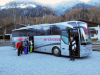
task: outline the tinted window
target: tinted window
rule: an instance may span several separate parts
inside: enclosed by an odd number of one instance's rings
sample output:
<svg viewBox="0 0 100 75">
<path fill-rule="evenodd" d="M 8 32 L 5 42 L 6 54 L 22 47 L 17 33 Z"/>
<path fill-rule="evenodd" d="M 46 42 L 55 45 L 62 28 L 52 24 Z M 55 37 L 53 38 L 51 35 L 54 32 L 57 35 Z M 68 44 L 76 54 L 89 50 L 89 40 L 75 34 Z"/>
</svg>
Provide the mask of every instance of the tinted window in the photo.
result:
<svg viewBox="0 0 100 75">
<path fill-rule="evenodd" d="M 62 31 L 62 37 L 61 35 L 62 40 L 65 44 L 69 44 L 68 32 L 66 31 Z"/>
<path fill-rule="evenodd" d="M 73 35 L 78 35 L 78 30 L 77 29 L 75 30 L 70 30 L 70 34 Z"/>
<path fill-rule="evenodd" d="M 82 22 L 78 22 L 78 26 L 82 26 L 87 28 L 87 23 Z"/>
<path fill-rule="evenodd" d="M 12 33 L 12 37 L 19 37 L 19 31 L 13 31 Z"/>
<path fill-rule="evenodd" d="M 41 31 L 42 27 L 36 27 L 36 34 L 37 36 L 41 35 Z"/>
<path fill-rule="evenodd" d="M 67 31 L 69 27 L 68 27 L 64 25 L 54 25 L 52 26 L 51 27 L 51 35 L 61 35 L 61 31 Z"/>
<path fill-rule="evenodd" d="M 60 35 L 61 33 L 61 28 L 59 26 L 55 25 L 51 26 L 51 35 Z"/>
<path fill-rule="evenodd" d="M 27 28 L 27 32 L 28 36 L 35 36 L 36 34 L 36 29 L 32 28 L 28 29 Z"/>
<path fill-rule="evenodd" d="M 76 22 L 69 22 L 71 23 L 67 23 L 73 26 L 77 26 Z"/>
<path fill-rule="evenodd" d="M 20 30 L 19 36 L 23 36 L 23 34 Z"/>
<path fill-rule="evenodd" d="M 60 25 L 61 30 L 63 31 L 67 31 L 69 27 L 62 25 Z"/>
<path fill-rule="evenodd" d="M 36 36 L 36 29 L 34 28 L 32 28 L 33 35 Z"/>
<path fill-rule="evenodd" d="M 50 26 L 43 26 L 41 30 L 41 35 L 50 35 Z"/>
<path fill-rule="evenodd" d="M 27 36 L 27 32 L 24 28 L 24 30 L 20 30 L 19 32 L 19 36 Z"/>
</svg>

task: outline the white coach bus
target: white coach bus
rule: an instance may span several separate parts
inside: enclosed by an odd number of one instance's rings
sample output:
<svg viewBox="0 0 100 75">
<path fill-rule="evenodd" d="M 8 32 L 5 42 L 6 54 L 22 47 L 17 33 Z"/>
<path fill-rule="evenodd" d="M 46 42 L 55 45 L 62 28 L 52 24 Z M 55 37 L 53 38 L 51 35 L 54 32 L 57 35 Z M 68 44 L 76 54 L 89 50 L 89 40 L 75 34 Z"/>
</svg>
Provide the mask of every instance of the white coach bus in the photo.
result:
<svg viewBox="0 0 100 75">
<path fill-rule="evenodd" d="M 27 37 L 30 41 L 31 38 L 33 41 L 33 46 L 34 44 L 33 48 L 34 47 L 33 51 L 43 52 L 47 53 L 51 53 L 56 56 L 64 55 L 65 56 L 69 56 L 69 49 L 68 51 L 70 36 L 73 35 L 74 37 L 75 42 L 76 40 L 76 44 L 77 48 L 75 52 L 75 57 L 82 57 L 90 55 L 92 52 L 92 45 L 91 41 L 90 34 L 87 23 L 79 21 L 73 21 L 77 23 L 78 24 L 71 26 L 73 25 L 67 24 L 70 22 L 64 22 L 49 24 L 42 24 L 30 26 L 19 28 L 21 29 L 16 29 L 12 30 L 12 42 L 14 47 L 15 47 L 17 42 L 19 41 L 17 40 L 25 40 Z"/>
</svg>

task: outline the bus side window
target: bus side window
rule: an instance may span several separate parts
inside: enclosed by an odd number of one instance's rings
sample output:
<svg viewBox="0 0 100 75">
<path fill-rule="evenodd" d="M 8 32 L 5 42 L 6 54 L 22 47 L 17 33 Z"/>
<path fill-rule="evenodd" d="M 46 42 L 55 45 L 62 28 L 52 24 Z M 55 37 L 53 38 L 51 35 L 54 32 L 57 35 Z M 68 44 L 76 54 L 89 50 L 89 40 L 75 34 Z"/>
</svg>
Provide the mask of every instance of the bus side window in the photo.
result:
<svg viewBox="0 0 100 75">
<path fill-rule="evenodd" d="M 36 35 L 39 36 L 41 35 L 41 27 L 37 27 L 39 28 L 36 28 Z"/>
<path fill-rule="evenodd" d="M 33 35 L 36 36 L 36 29 L 34 27 L 33 31 Z"/>
<path fill-rule="evenodd" d="M 25 30 L 22 30 L 23 34 L 23 36 L 27 36 L 27 30 L 23 29 Z"/>
<path fill-rule="evenodd" d="M 41 35 L 50 35 L 50 26 L 43 26 L 41 30 Z"/>
<path fill-rule="evenodd" d="M 51 35 L 60 35 L 61 33 L 60 34 L 61 30 L 60 27 L 56 25 L 52 26 L 51 27 Z"/>
<path fill-rule="evenodd" d="M 68 24 L 72 25 L 73 26 L 77 26 L 76 22 L 69 22 Z"/>
<path fill-rule="evenodd" d="M 45 32 L 44 27 L 41 27 L 41 35 L 45 35 Z"/>
<path fill-rule="evenodd" d="M 13 31 L 12 33 L 12 37 L 19 37 L 19 31 Z"/>
<path fill-rule="evenodd" d="M 62 31 L 62 36 L 61 37 L 62 41 L 66 44 L 69 44 L 69 40 L 67 31 Z"/>
</svg>

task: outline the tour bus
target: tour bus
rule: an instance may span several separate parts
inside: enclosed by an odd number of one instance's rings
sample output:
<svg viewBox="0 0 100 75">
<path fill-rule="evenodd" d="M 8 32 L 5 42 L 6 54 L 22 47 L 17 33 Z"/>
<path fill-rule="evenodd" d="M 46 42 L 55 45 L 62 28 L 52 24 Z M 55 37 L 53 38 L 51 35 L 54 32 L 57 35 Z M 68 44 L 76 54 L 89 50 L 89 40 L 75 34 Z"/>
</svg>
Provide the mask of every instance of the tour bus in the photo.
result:
<svg viewBox="0 0 100 75">
<path fill-rule="evenodd" d="M 60 55 L 69 56 L 69 44 L 71 35 L 75 36 L 74 37 L 75 42 L 76 40 L 76 46 L 75 57 L 84 57 L 90 55 L 92 52 L 92 44 L 90 35 L 90 31 L 89 31 L 87 23 L 79 21 L 74 21 L 78 23 L 77 24 L 73 26 L 74 25 L 68 24 L 70 22 L 64 22 L 49 24 L 43 24 L 35 25 L 24 27 L 17 29 L 12 30 L 12 42 L 14 47 L 16 47 L 16 42 L 17 44 L 18 40 L 25 40 L 27 37 L 29 40 L 33 40 L 33 51 L 48 53 L 50 53 L 56 56 L 62 56 Z"/>
</svg>

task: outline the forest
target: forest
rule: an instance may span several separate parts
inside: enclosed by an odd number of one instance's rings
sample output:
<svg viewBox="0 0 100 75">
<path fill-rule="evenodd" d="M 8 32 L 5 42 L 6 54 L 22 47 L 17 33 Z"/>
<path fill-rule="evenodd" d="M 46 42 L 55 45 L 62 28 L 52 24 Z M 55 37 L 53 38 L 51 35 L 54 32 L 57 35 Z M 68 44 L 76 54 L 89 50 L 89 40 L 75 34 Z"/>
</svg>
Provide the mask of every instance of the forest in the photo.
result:
<svg viewBox="0 0 100 75">
<path fill-rule="evenodd" d="M 59 22 L 70 21 L 74 20 L 83 19 L 96 22 L 100 22 L 100 7 L 85 8 L 73 9 L 71 10 L 67 13 L 63 14 L 59 16 L 58 17 L 56 11 L 53 10 L 53 9 L 45 7 L 37 6 L 39 7 L 35 8 L 28 7 L 24 9 L 17 8 L 7 9 L 0 10 L 0 27 L 11 23 L 16 23 L 28 25 L 28 24 L 33 25 L 37 24 L 50 23 L 55 23 Z"/>
</svg>

